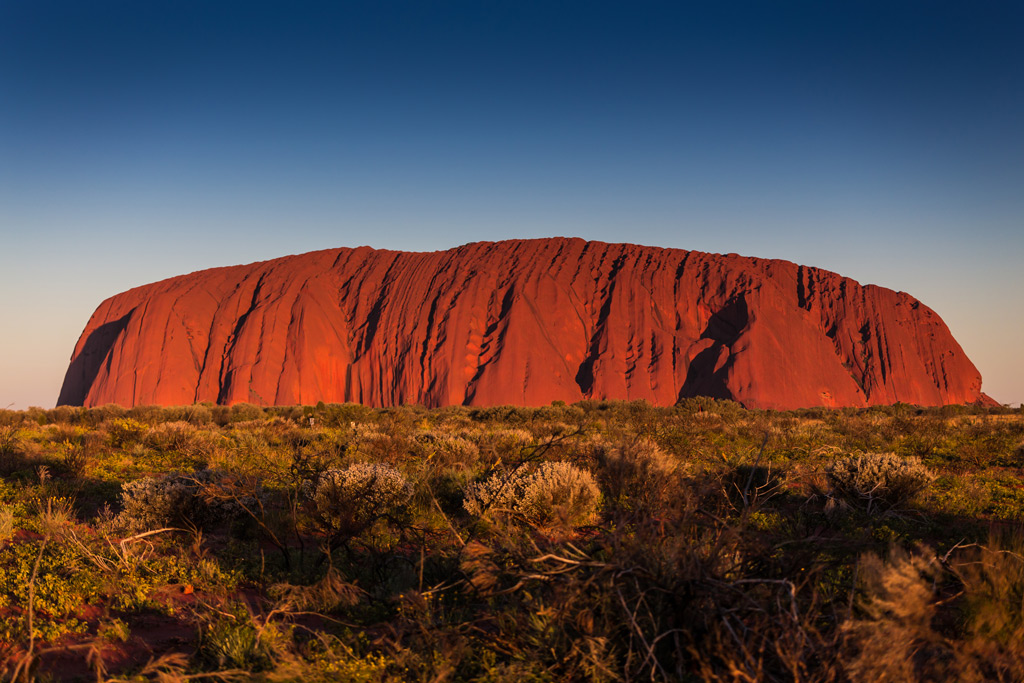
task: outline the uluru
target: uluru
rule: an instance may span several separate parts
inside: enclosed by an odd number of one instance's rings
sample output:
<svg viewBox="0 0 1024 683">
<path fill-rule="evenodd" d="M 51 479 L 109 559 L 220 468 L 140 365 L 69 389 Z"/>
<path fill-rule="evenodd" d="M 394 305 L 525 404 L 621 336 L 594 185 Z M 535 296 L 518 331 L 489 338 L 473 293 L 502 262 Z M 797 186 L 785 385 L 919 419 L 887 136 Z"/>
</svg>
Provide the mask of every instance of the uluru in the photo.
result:
<svg viewBox="0 0 1024 683">
<path fill-rule="evenodd" d="M 539 405 L 588 399 L 643 399 L 660 406 L 698 395 L 731 399 L 751 408 L 837 407 L 901 403 L 936 405 L 985 401 L 979 373 L 936 313 L 906 293 L 859 283 L 829 271 L 783 261 L 565 238 L 473 243 L 445 251 L 418 253 L 356 248 L 339 248 L 187 274 L 126 291 L 103 302 L 93 314 L 74 350 L 58 401 L 59 405 L 237 403 L 265 405 L 354 402 L 370 405 Z"/>
</svg>

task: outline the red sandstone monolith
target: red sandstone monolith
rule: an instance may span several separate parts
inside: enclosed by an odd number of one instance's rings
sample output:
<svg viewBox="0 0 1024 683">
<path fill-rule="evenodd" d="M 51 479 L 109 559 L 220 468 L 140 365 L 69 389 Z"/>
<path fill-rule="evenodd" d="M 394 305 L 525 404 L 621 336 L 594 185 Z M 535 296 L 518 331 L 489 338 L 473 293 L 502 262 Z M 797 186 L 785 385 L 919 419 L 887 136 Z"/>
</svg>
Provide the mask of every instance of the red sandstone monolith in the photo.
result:
<svg viewBox="0 0 1024 683">
<path fill-rule="evenodd" d="M 236 403 L 267 405 L 354 402 L 370 405 L 536 405 L 585 399 L 643 399 L 661 406 L 695 395 L 734 399 L 748 407 L 781 409 L 905 403 L 933 405 L 983 401 L 980 375 L 937 314 L 907 294 L 856 282 L 831 272 L 782 261 L 560 238 L 472 244 L 429 254 L 342 248 L 193 273 L 130 290 L 104 301 L 91 318 L 74 351 L 58 403 L 70 405 Z"/>
</svg>

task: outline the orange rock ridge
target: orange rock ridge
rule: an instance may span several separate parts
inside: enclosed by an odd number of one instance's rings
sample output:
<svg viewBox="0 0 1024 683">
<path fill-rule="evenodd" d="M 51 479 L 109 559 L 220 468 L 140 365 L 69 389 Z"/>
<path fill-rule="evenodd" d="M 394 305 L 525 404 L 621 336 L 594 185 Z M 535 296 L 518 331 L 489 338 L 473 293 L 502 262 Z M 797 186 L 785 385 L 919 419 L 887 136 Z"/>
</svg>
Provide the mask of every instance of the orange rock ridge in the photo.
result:
<svg viewBox="0 0 1024 683">
<path fill-rule="evenodd" d="M 656 405 L 670 405 L 685 397 L 700 395 L 734 399 L 748 407 L 781 409 L 906 403 L 932 405 L 985 401 L 980 375 L 937 314 L 907 294 L 856 282 L 831 272 L 783 261 L 561 238 L 473 243 L 442 252 L 418 253 L 342 248 L 198 272 L 135 288 L 104 301 L 94 313 L 75 348 L 58 403 L 85 406 L 248 402 L 263 405 L 357 402 L 369 405 L 536 405 L 585 399 L 644 399 Z"/>
</svg>

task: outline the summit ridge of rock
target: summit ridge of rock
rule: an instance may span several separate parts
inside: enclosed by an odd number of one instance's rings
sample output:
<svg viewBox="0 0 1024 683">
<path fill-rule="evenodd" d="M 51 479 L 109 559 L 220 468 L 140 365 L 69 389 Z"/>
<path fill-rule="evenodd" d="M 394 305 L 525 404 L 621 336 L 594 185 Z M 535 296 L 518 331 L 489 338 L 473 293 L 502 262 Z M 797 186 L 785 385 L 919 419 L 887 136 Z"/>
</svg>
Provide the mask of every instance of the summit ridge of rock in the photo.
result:
<svg viewBox="0 0 1024 683">
<path fill-rule="evenodd" d="M 828 271 L 783 261 L 563 238 L 473 243 L 445 251 L 419 253 L 357 248 L 339 248 L 187 274 L 125 291 L 100 304 L 75 347 L 58 402 L 69 405 L 235 403 L 274 405 L 353 401 L 370 405 L 537 405 L 585 399 L 642 399 L 665 406 L 692 395 L 731 398 L 753 408 L 830 407 L 904 403 L 935 405 L 984 401 L 980 375 L 937 314 L 908 294 L 857 282 Z"/>
</svg>

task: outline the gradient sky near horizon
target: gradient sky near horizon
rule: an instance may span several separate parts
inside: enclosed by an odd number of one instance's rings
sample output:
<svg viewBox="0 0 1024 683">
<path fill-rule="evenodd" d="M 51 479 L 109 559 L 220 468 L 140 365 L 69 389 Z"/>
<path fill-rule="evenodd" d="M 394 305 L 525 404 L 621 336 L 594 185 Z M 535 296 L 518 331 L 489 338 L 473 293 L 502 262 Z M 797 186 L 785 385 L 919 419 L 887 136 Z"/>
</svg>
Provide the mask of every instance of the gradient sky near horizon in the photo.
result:
<svg viewBox="0 0 1024 683">
<path fill-rule="evenodd" d="M 1018 2 L 858 1 L 656 2 L 407 1 L 270 3 L 166 0 L 0 2 L 0 399 L 0 407 L 54 406 L 75 342 L 98 303 L 122 290 L 186 272 L 342 245 L 434 251 L 473 241 L 557 235 L 783 259 L 833 270 L 859 281 L 909 292 L 939 313 L 982 373 L 985 391 L 1004 404 L 1024 402 L 1024 5 Z"/>
</svg>

